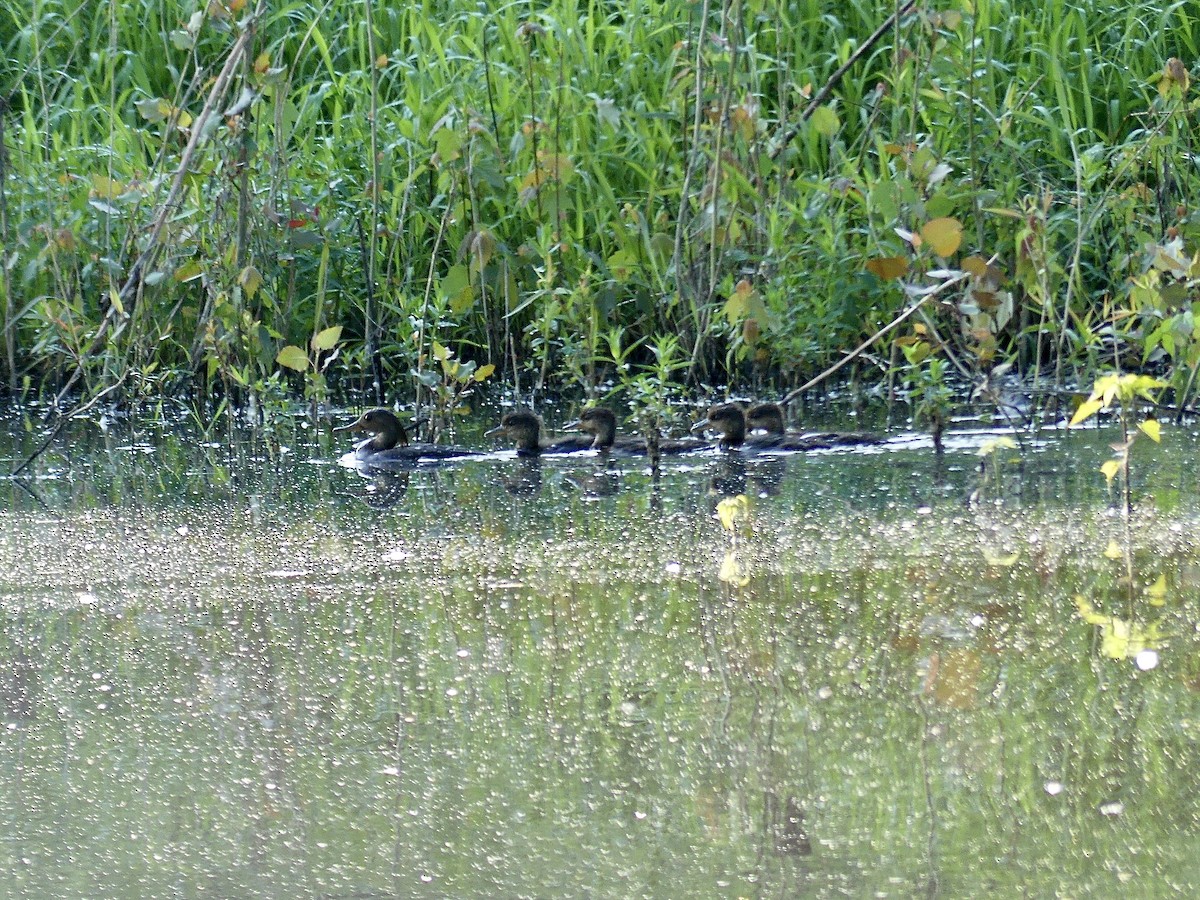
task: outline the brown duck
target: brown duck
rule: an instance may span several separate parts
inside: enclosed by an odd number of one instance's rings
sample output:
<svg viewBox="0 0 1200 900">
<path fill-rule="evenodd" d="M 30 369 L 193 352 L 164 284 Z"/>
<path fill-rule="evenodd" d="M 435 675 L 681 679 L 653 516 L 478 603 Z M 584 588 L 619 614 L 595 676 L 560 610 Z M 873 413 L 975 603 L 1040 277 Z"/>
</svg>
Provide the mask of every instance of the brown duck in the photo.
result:
<svg viewBox="0 0 1200 900">
<path fill-rule="evenodd" d="M 478 455 L 476 451 L 453 446 L 410 442 L 405 427 L 393 412 L 387 409 L 377 408 L 363 413 L 354 423 L 334 429 L 335 432 L 365 433 L 371 436 L 355 445 L 355 461 L 370 464 L 382 464 L 444 459 Z"/>
<path fill-rule="evenodd" d="M 485 436 L 503 436 L 512 441 L 519 456 L 537 456 L 543 454 L 559 454 L 583 451 L 592 448 L 595 439 L 590 435 L 574 435 L 551 441 L 544 440 L 542 434 L 542 423 L 540 417 L 528 410 L 515 410 L 504 415 L 498 426 L 486 432 Z"/>
<path fill-rule="evenodd" d="M 752 433 L 760 430 L 768 437 L 782 439 L 784 443 L 799 442 L 805 445 L 794 449 L 815 449 L 820 447 L 849 446 L 876 444 L 882 442 L 883 438 L 875 434 L 864 432 L 811 432 L 799 433 L 786 431 L 783 410 L 778 403 L 766 402 L 753 405 L 746 412 L 747 430 Z M 806 446 L 815 442 L 819 447 Z M 793 449 L 785 445 L 782 449 Z"/>
<path fill-rule="evenodd" d="M 593 436 L 592 450 L 641 455 L 647 454 L 646 440 L 641 437 L 616 437 L 616 418 L 613 412 L 605 407 L 593 407 L 583 410 L 578 420 L 565 426 L 566 431 L 575 428 Z M 682 439 L 663 439 L 659 441 L 659 453 L 674 454 L 712 448 L 711 442 L 690 438 Z"/>
<path fill-rule="evenodd" d="M 711 406 L 704 420 L 697 423 L 693 430 L 711 429 L 719 433 L 718 447 L 723 450 L 742 449 L 751 451 L 766 450 L 798 452 L 842 446 L 853 446 L 880 442 L 880 438 L 870 434 L 833 432 L 806 434 L 791 434 L 784 429 L 782 410 L 777 404 L 757 404 L 748 414 L 740 404 L 730 402 Z M 751 433 L 752 429 L 765 433 Z"/>
</svg>

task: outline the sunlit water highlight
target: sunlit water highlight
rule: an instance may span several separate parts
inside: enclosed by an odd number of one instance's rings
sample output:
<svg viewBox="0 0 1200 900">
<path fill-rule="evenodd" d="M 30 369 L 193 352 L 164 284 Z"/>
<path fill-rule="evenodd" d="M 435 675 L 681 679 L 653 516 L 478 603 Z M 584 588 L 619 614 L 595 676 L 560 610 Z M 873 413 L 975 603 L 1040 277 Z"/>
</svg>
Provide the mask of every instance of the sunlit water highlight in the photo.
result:
<svg viewBox="0 0 1200 900">
<path fill-rule="evenodd" d="M 657 487 L 640 460 L 490 458 L 368 474 L 336 465 L 341 446 L 301 427 L 276 440 L 194 441 L 171 431 L 98 435 L 81 425 L 69 456 L 56 450 L 36 463 L 26 485 L 9 482 L 0 547 L 0 767 L 0 894 L 7 896 L 703 897 L 904 896 L 1191 894 L 1200 886 L 1195 803 L 1200 772 L 1200 638 L 1195 610 L 1200 561 L 1193 435 L 1135 448 L 1135 514 L 1127 524 L 1114 509 L 1097 466 L 1110 455 L 1107 433 L 1049 433 L 982 473 L 975 452 L 993 432 L 955 434 L 940 465 L 918 437 L 869 451 L 742 459 L 713 453 L 671 459 Z M 724 508 L 729 527 L 716 515 L 721 499 L 743 494 L 750 504 Z M 17 461 L 37 442 L 17 437 L 6 456 Z"/>
</svg>

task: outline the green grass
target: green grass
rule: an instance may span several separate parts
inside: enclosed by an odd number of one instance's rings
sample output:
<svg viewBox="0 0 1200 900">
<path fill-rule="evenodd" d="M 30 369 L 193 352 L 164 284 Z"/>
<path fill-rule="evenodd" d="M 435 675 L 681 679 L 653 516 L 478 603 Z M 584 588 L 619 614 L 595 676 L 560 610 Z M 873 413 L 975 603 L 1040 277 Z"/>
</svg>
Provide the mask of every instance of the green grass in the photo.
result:
<svg viewBox="0 0 1200 900">
<path fill-rule="evenodd" d="M 0 92 L 4 93 L 3 368 L 10 389 L 58 389 L 80 368 L 90 391 L 122 380 L 125 392 L 149 396 L 185 390 L 262 396 L 367 384 L 375 355 L 388 396 L 410 397 L 434 339 L 528 390 L 534 379 L 566 389 L 622 377 L 604 336 L 618 326 L 635 372 L 657 336 L 678 335 L 691 381 L 801 382 L 838 358 L 905 308 L 900 282 L 868 273 L 869 260 L 905 256 L 907 283 L 973 256 L 995 260 L 991 283 L 947 296 L 886 339 L 926 340 L 967 376 L 1012 358 L 1025 373 L 1085 378 L 1111 362 L 1114 347 L 1139 356 L 1145 335 L 1167 322 L 1181 337 L 1168 358 L 1180 387 L 1195 364 L 1187 321 L 1193 276 L 1176 274 L 1183 291 L 1136 303 L 1129 280 L 1152 272 L 1145 249 L 1176 227 L 1188 258 L 1197 240 L 1188 110 L 1196 90 L 1157 91 L 1168 58 L 1196 59 L 1198 24 L 1188 5 L 977 2 L 905 18 L 839 80 L 822 113 L 803 120 L 809 99 L 894 8 L 890 3 L 748 3 L 728 8 L 651 0 L 553 5 L 432 3 L 386 8 L 341 0 L 280 5 L 264 11 L 176 197 L 168 193 L 191 133 L 173 126 L 173 108 L 198 116 L 233 45 L 252 20 L 246 10 L 207 19 L 179 2 L 85 4 L 0 0 Z M 963 242 L 944 260 L 896 235 L 948 215 L 963 224 Z M 332 325 L 342 326 L 337 359 L 315 354 L 304 374 L 280 368 L 275 355 Z M 140 284 L 128 276 L 167 200 L 172 200 L 161 242 Z M 875 347 L 876 377 L 899 355 Z M 238 116 L 223 116 L 241 95 L 254 99 Z"/>
</svg>

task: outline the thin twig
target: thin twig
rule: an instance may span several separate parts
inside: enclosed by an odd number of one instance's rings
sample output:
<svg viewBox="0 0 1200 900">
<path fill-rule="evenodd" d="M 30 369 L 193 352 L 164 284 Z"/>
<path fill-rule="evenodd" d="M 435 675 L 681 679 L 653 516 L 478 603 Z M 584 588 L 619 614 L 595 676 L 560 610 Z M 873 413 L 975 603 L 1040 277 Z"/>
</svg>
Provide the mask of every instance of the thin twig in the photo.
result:
<svg viewBox="0 0 1200 900">
<path fill-rule="evenodd" d="M 786 405 L 807 390 L 820 383 L 860 355 L 881 338 L 923 307 L 928 300 L 969 277 L 969 272 L 960 272 L 959 274 L 943 282 L 932 289 L 885 326 L 879 330 L 842 359 L 798 388 L 788 393 L 781 402 Z"/>
<path fill-rule="evenodd" d="M 15 478 L 43 453 L 71 419 L 75 418 L 94 407 L 100 400 L 120 387 L 126 379 L 129 371 L 128 368 L 116 382 L 97 393 L 90 400 L 67 413 L 59 417 L 55 426 L 47 437 L 34 453 L 19 466 L 10 473 L 10 477 Z"/>
<path fill-rule="evenodd" d="M 248 27 L 241 34 L 231 49 L 223 67 L 216 79 L 203 108 L 193 123 L 189 139 L 181 155 L 180 161 L 165 199 L 148 235 L 145 248 L 134 263 L 118 295 L 122 303 L 110 305 L 86 350 L 81 354 L 75 369 L 55 398 L 54 405 L 58 405 L 82 375 L 87 361 L 108 338 L 110 330 L 114 330 L 114 337 L 122 331 L 122 326 L 112 327 L 121 307 L 133 307 L 128 301 L 141 286 L 145 270 L 153 264 L 160 250 L 162 234 L 183 190 L 193 159 L 207 135 L 208 123 L 222 102 L 231 82 L 234 72 L 255 30 Z M 261 0 L 254 14 L 255 20 L 262 14 L 266 0 Z"/>
<path fill-rule="evenodd" d="M 799 122 L 783 133 L 769 154 L 770 158 L 775 159 L 802 130 L 803 125 L 829 96 L 850 68 L 863 56 L 905 15 L 915 7 L 917 0 L 909 0 L 888 17 L 849 57 L 846 62 L 834 72 L 826 83 L 813 97 L 801 114 Z"/>
</svg>

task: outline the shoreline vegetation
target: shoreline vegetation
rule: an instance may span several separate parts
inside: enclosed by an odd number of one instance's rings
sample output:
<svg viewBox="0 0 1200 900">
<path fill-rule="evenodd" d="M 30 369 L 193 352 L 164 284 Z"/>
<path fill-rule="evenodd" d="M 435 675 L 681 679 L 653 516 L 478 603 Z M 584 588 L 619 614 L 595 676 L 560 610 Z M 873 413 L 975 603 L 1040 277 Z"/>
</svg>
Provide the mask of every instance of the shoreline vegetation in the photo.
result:
<svg viewBox="0 0 1200 900">
<path fill-rule="evenodd" d="M 660 425 L 675 399 L 717 383 L 778 398 L 838 366 L 851 385 L 873 385 L 937 432 L 954 402 L 987 396 L 1005 377 L 1034 392 L 1035 407 L 1091 384 L 1106 372 L 1151 369 L 1170 387 L 1163 400 L 1181 414 L 1193 405 L 1200 354 L 1195 306 L 1200 284 L 1200 170 L 1192 164 L 1199 26 L 1186 4 L 961 2 L 944 4 L 850 2 L 831 14 L 821 2 L 692 4 L 663 0 L 480 6 L 451 0 L 393 8 L 344 0 L 278 6 L 250 1 L 109 3 L 0 1 L 0 387 L 12 396 L 141 401 L 188 394 L 209 408 L 355 395 L 373 404 L 403 402 L 449 417 L 482 382 L 501 383 L 526 402 L 557 391 L 621 397 L 643 430 Z"/>
</svg>

